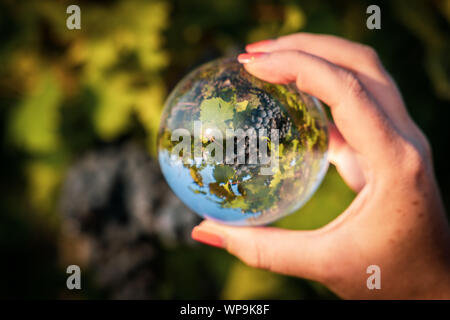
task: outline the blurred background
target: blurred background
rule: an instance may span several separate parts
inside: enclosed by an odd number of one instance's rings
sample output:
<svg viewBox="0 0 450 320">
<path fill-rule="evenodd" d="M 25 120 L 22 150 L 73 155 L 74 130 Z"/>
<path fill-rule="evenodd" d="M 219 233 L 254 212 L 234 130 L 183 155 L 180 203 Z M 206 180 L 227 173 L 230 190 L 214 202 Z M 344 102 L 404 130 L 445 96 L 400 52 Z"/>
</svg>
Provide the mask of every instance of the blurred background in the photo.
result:
<svg viewBox="0 0 450 320">
<path fill-rule="evenodd" d="M 193 68 L 216 57 L 241 53 L 247 43 L 300 31 L 333 34 L 373 46 L 378 52 L 384 65 L 397 81 L 411 115 L 427 135 L 433 147 L 436 174 L 446 207 L 450 205 L 449 131 L 447 120 L 450 116 L 450 0 L 381 2 L 381 30 L 368 30 L 366 8 L 375 1 L 309 1 L 177 0 L 16 1 L 0 0 L 0 298 L 141 298 L 308 299 L 336 297 L 320 284 L 249 268 L 223 251 L 193 242 L 188 235 L 199 219 L 170 192 L 161 175 L 155 157 L 155 136 L 165 98 L 177 82 Z M 332 166 L 321 187 L 312 199 L 298 212 L 277 222 L 278 226 L 295 229 L 314 229 L 326 224 L 342 212 L 354 197 Z M 72 264 L 80 265 L 82 272 L 82 290 L 66 290 L 66 267 Z M 66 9 L 72 3 L 81 7 L 81 30 L 68 30 Z"/>
</svg>

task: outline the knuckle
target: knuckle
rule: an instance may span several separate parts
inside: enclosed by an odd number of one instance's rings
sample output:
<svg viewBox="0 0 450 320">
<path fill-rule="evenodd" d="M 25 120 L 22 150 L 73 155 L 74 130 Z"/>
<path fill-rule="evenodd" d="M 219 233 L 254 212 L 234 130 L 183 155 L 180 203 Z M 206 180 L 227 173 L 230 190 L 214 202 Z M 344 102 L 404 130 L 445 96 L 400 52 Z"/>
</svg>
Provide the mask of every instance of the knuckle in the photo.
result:
<svg viewBox="0 0 450 320">
<path fill-rule="evenodd" d="M 363 55 L 368 62 L 378 66 L 380 65 L 380 59 L 376 50 L 371 47 L 367 45 L 362 45 L 362 46 L 361 50 Z"/>
<path fill-rule="evenodd" d="M 268 251 L 266 247 L 265 249 L 262 244 L 259 242 L 255 244 L 255 250 L 254 267 L 255 267 L 267 270 L 271 270 L 272 268 L 272 260 Z"/>
<path fill-rule="evenodd" d="M 428 159 L 426 147 L 422 148 L 418 147 L 413 143 L 409 141 L 402 142 L 401 151 L 401 170 L 409 177 L 415 180 L 420 176 L 427 170 L 428 166 Z"/>
<path fill-rule="evenodd" d="M 254 268 L 270 269 L 271 265 L 269 264 L 270 260 L 265 258 L 264 249 L 260 243 L 252 240 L 251 243 L 247 244 L 246 248 L 243 250 L 241 250 L 240 259 L 247 265 Z"/>
<path fill-rule="evenodd" d="M 380 59 L 376 50 L 370 46 L 364 45 L 362 47 L 362 51 L 364 55 L 367 59 L 371 61 L 376 62 L 380 61 Z"/>
<path fill-rule="evenodd" d="M 343 75 L 342 76 L 344 84 L 348 93 L 352 96 L 357 97 L 361 97 L 365 95 L 364 87 L 363 86 L 361 82 L 358 78 L 353 72 L 345 70 L 342 70 Z"/>
<path fill-rule="evenodd" d="M 425 157 L 431 161 L 432 157 L 432 149 L 430 144 L 426 136 L 422 134 L 421 135 L 422 140 L 421 143 L 423 151 Z"/>
</svg>

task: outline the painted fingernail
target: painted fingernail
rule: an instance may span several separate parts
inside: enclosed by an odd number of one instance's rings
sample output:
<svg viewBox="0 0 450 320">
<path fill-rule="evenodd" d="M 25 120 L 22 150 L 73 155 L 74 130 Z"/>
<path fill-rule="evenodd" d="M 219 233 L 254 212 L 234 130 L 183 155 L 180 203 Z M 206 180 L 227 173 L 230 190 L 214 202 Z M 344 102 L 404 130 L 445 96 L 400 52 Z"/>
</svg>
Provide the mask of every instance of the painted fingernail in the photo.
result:
<svg viewBox="0 0 450 320">
<path fill-rule="evenodd" d="M 197 226 L 192 231 L 191 237 L 195 240 L 203 243 L 209 245 L 221 248 L 225 247 L 224 246 L 224 240 L 222 236 L 212 230 L 206 230 L 202 228 Z"/>
<path fill-rule="evenodd" d="M 253 62 L 258 59 L 266 55 L 267 55 L 267 53 L 261 52 L 253 52 L 251 53 L 243 53 L 238 56 L 238 60 L 239 62 L 244 64 L 248 63 Z"/>
<path fill-rule="evenodd" d="M 257 48 L 262 48 L 267 46 L 274 42 L 274 40 L 270 39 L 266 39 L 268 40 L 264 40 L 249 44 L 245 47 L 247 51 L 256 51 L 259 49 Z"/>
</svg>

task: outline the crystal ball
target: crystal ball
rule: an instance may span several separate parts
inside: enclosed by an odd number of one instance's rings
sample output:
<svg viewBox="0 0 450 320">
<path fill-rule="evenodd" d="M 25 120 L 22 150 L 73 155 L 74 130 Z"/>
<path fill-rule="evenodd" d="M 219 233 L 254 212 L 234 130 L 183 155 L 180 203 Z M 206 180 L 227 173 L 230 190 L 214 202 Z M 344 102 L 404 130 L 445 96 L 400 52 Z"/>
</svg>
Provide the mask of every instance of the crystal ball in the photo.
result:
<svg viewBox="0 0 450 320">
<path fill-rule="evenodd" d="M 236 59 L 222 58 L 200 66 L 185 77 L 169 95 L 162 114 L 158 136 L 158 159 L 163 174 L 174 193 L 191 209 L 202 217 L 226 224 L 243 226 L 262 225 L 270 223 L 299 209 L 312 195 L 321 183 L 328 167 L 327 155 L 328 143 L 327 117 L 319 101 L 314 97 L 300 91 L 293 85 L 284 85 L 268 83 L 250 75 Z"/>
</svg>

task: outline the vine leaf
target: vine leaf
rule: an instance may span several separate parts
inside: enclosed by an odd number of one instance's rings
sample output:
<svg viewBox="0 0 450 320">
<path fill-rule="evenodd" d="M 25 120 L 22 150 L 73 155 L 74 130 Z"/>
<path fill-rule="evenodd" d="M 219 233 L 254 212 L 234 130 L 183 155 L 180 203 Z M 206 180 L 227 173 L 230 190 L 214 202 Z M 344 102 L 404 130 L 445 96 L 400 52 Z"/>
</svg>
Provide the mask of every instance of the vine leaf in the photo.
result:
<svg viewBox="0 0 450 320">
<path fill-rule="evenodd" d="M 225 122 L 232 119 L 234 115 L 234 104 L 227 102 L 221 98 L 211 98 L 203 101 L 200 106 L 200 120 L 205 124 L 213 124 L 217 126 L 220 131 L 226 129 L 226 125 Z"/>
<path fill-rule="evenodd" d="M 203 187 L 203 179 L 200 173 L 193 167 L 192 166 L 189 170 L 191 176 L 194 181 L 198 186 Z"/>
<path fill-rule="evenodd" d="M 236 112 L 241 112 L 245 110 L 246 110 L 246 109 L 248 105 L 248 100 L 246 100 L 236 103 Z"/>
<path fill-rule="evenodd" d="M 215 179 L 215 181 L 221 183 L 225 183 L 229 181 L 234 175 L 235 173 L 234 169 L 229 166 L 225 165 L 219 165 L 214 168 L 214 170 L 213 175 Z"/>
<path fill-rule="evenodd" d="M 231 192 L 229 188 L 225 188 L 224 186 L 219 184 L 220 183 L 214 182 L 216 183 L 210 183 L 209 185 L 209 189 L 210 193 L 215 195 L 220 198 L 227 200 L 225 201 L 230 201 L 234 199 L 236 196 Z"/>
<path fill-rule="evenodd" d="M 246 200 L 244 196 L 239 196 L 226 203 L 224 207 L 229 208 L 237 208 L 241 210 L 243 212 L 245 212 L 249 210 L 251 206 L 249 202 Z"/>
</svg>

